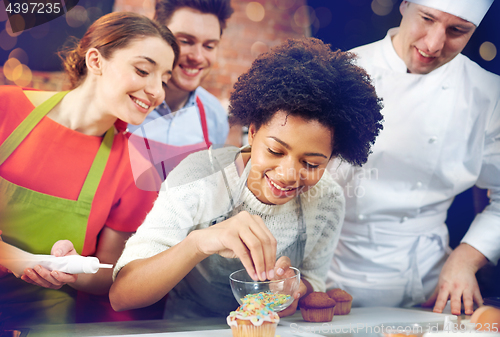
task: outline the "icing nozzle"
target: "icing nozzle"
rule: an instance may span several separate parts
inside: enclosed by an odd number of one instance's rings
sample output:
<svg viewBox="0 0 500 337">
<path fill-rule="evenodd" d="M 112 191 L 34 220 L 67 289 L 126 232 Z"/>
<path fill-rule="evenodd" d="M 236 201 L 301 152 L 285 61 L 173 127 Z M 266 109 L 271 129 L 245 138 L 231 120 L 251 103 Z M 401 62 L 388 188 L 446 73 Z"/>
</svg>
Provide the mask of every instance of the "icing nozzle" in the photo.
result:
<svg viewBox="0 0 500 337">
<path fill-rule="evenodd" d="M 113 265 L 111 264 L 99 264 L 99 269 L 109 269 L 113 268 Z"/>
</svg>

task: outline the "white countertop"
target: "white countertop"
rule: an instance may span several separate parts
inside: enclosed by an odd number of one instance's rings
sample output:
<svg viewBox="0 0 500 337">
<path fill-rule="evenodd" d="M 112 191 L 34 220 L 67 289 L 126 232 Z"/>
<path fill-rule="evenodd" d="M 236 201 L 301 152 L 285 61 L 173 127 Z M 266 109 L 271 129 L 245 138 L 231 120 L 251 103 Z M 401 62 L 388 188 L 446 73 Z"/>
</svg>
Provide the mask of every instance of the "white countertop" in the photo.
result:
<svg viewBox="0 0 500 337">
<path fill-rule="evenodd" d="M 29 330 L 23 329 L 23 337 L 58 337 L 109 336 L 160 337 L 164 336 L 175 337 L 199 336 L 208 337 L 231 337 L 232 333 L 226 322 L 226 318 L 208 318 L 199 320 L 155 320 L 120 322 L 53 325 L 46 325 L 30 326 Z M 444 321 L 445 314 L 439 314 L 421 309 L 379 308 L 352 308 L 350 315 L 335 316 L 331 322 L 325 323 L 310 323 L 303 320 L 299 310 L 293 316 L 282 318 L 277 329 L 276 337 L 305 337 L 318 336 L 369 337 L 379 336 L 374 331 L 367 330 L 367 327 L 386 323 L 439 323 Z"/>
</svg>

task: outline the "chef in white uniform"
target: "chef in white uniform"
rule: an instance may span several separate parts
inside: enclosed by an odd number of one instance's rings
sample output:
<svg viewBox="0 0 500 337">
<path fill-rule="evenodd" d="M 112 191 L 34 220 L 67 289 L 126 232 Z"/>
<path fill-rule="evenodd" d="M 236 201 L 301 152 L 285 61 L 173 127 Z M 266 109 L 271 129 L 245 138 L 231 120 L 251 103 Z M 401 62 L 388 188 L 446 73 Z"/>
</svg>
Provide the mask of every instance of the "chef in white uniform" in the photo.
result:
<svg viewBox="0 0 500 337">
<path fill-rule="evenodd" d="M 452 314 L 459 314 L 462 300 L 467 314 L 472 314 L 473 302 L 483 303 L 474 273 L 488 262 L 496 264 L 500 256 L 500 77 L 483 69 L 460 53 L 494 0 L 412 0 L 402 2 L 400 6 L 402 17 L 400 27 L 391 29 L 383 40 L 353 49 L 359 56 L 358 63 L 368 71 L 379 95 L 383 100 L 384 128 L 377 140 L 367 163 L 361 169 L 334 162 L 329 171 L 344 187 L 346 199 L 346 217 L 338 246 L 329 271 L 327 286 L 343 288 L 354 296 L 353 306 L 410 306 L 423 303 L 441 312 L 450 298 Z M 445 223 L 447 211 L 455 196 L 474 185 L 491 190 L 491 204 L 476 217 L 459 246 L 452 253 L 448 243 L 448 231 Z"/>
</svg>

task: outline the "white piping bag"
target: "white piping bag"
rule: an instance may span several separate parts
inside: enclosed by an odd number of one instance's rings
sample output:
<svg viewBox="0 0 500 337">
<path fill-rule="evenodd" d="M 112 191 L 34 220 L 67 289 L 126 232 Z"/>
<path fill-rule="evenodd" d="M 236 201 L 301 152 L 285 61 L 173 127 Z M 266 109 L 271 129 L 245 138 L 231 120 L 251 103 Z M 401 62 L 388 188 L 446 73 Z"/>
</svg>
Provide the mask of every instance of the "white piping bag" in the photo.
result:
<svg viewBox="0 0 500 337">
<path fill-rule="evenodd" d="M 24 251 L 18 248 L 1 241 L 0 242 L 0 264 L 11 271 L 17 278 L 24 274 L 24 268 L 32 268 L 37 265 L 41 265 L 50 271 L 55 270 L 71 274 L 90 273 L 95 273 L 101 268 L 111 268 L 114 266 L 110 264 L 101 264 L 97 257 L 88 257 L 77 255 L 71 255 L 60 257 L 56 257 L 52 255 L 32 254 Z"/>
</svg>

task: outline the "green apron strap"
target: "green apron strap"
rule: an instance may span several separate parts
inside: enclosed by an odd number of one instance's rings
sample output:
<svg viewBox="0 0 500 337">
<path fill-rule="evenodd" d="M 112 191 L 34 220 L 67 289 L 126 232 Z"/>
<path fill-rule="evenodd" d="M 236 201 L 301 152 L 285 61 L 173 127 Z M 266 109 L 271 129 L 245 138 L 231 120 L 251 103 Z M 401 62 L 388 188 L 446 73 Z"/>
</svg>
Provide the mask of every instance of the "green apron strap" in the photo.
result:
<svg viewBox="0 0 500 337">
<path fill-rule="evenodd" d="M 77 201 L 82 201 L 92 203 L 95 194 L 97 189 L 103 173 L 106 166 L 107 161 L 110 154 L 113 142 L 114 136 L 114 126 L 112 126 L 106 133 L 102 142 L 87 176 Z"/>
<path fill-rule="evenodd" d="M 63 91 L 55 94 L 35 108 L 8 137 L 0 147 L 0 166 L 10 156 L 19 145 L 47 113 L 55 107 L 69 91 Z M 84 201 L 91 204 L 103 173 L 112 147 L 114 135 L 114 127 L 111 127 L 106 133 L 91 167 L 78 198 L 79 201 Z"/>
<path fill-rule="evenodd" d="M 0 166 L 5 161 L 32 130 L 48 112 L 55 107 L 69 91 L 64 91 L 62 92 L 58 92 L 35 108 L 12 133 L 0 146 Z"/>
</svg>

